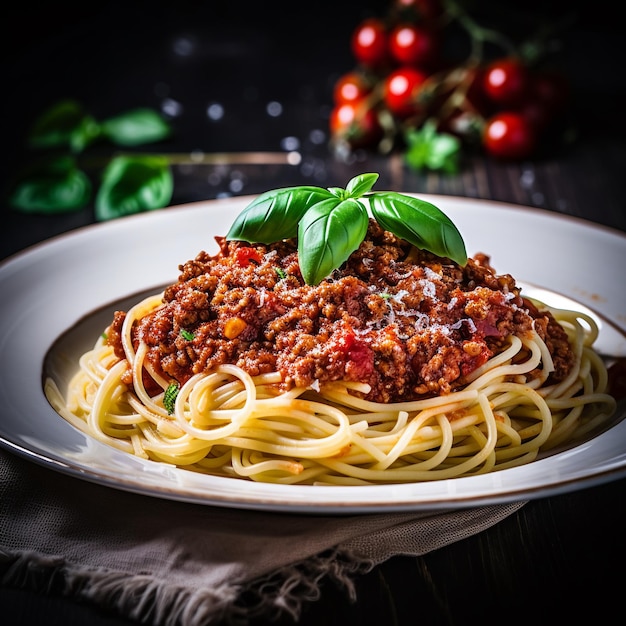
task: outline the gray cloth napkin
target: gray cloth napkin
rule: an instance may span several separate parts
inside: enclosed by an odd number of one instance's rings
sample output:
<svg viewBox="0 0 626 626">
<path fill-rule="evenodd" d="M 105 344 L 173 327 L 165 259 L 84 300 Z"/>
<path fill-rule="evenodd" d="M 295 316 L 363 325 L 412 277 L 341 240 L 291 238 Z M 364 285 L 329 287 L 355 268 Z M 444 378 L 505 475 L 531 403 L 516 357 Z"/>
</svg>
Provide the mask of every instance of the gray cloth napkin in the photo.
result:
<svg viewBox="0 0 626 626">
<path fill-rule="evenodd" d="M 251 617 L 289 612 L 296 620 L 304 603 L 318 598 L 321 579 L 335 580 L 354 598 L 353 578 L 395 555 L 421 555 L 484 530 L 521 508 L 523 502 L 454 511 L 312 516 L 228 509 L 177 502 L 133 494 L 66 476 L 0 450 L 0 568 L 3 585 L 42 590 L 48 588 L 51 580 L 62 581 L 64 594 L 116 611 L 128 618 L 156 626 L 203 626 L 223 621 L 245 624 Z"/>
</svg>

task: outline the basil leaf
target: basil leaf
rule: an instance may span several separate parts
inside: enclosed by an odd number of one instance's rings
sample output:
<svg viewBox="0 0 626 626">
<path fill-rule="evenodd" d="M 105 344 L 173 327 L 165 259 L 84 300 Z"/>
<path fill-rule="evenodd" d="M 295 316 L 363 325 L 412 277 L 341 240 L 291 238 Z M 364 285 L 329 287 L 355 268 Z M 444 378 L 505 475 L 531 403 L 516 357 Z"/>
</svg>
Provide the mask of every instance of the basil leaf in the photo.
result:
<svg viewBox="0 0 626 626">
<path fill-rule="evenodd" d="M 341 266 L 360 245 L 366 236 L 370 217 L 367 207 L 383 229 L 387 230 L 417 246 L 464 265 L 467 261 L 464 242 L 455 226 L 443 212 L 432 204 L 407 195 L 393 192 L 371 192 L 372 187 L 378 179 L 378 174 L 370 173 L 357 176 L 350 180 L 346 188 L 292 187 L 266 192 L 255 199 L 238 215 L 226 236 L 226 239 L 268 244 L 284 239 L 298 237 L 298 250 L 300 270 L 306 283 L 317 284 Z"/>
<path fill-rule="evenodd" d="M 306 284 L 317 284 L 342 265 L 359 246 L 366 235 L 369 219 L 366 208 L 359 202 L 354 199 L 340 200 L 333 196 L 314 205 L 303 215 L 298 228 L 298 252 L 300 269 Z"/>
<path fill-rule="evenodd" d="M 395 192 L 378 192 L 369 196 L 370 206 L 374 217 L 383 228 L 408 241 L 420 249 L 428 250 L 436 255 L 449 258 L 461 265 L 465 265 L 467 261 L 467 255 L 463 239 L 453 222 L 437 207 L 423 200 Z"/>
<path fill-rule="evenodd" d="M 48 160 L 30 167 L 18 180 L 9 199 L 10 205 L 15 209 L 24 213 L 54 214 L 74 211 L 84 207 L 89 201 L 92 189 L 90 180 L 83 171 L 79 170 L 76 166 L 75 160 L 70 155 Z"/>
<path fill-rule="evenodd" d="M 362 174 L 355 177 L 350 180 L 346 187 L 347 197 L 357 198 L 362 196 L 366 193 L 369 192 L 378 179 L 380 174 L 374 173 L 368 173 L 366 174 Z"/>
<path fill-rule="evenodd" d="M 138 108 L 108 119 L 101 123 L 103 135 L 116 144 L 126 146 L 135 146 L 162 140 L 169 136 L 171 131 L 170 126 L 162 116 L 154 110 L 146 108 Z"/>
<path fill-rule="evenodd" d="M 69 138 L 69 141 L 71 149 L 74 153 L 80 153 L 89 145 L 98 139 L 101 134 L 101 127 L 93 117 L 86 115 L 81 121 L 79 125 L 71 134 Z"/>
<path fill-rule="evenodd" d="M 136 213 L 165 207 L 169 204 L 173 190 L 173 177 L 166 157 L 152 156 L 122 156 L 114 158 L 107 167 L 103 175 L 103 181 L 96 197 L 95 208 L 96 220 L 103 221 Z"/>
<path fill-rule="evenodd" d="M 295 237 L 298 231 L 298 224 L 304 214 L 313 206 L 319 202 L 331 198 L 338 200 L 330 191 L 317 187 L 307 186 L 278 189 L 261 194 L 246 207 L 237 217 L 231 226 L 226 236 L 227 240 L 242 240 L 251 243 L 262 243 L 267 244 Z"/>
<path fill-rule="evenodd" d="M 425 164 L 427 168 L 434 171 L 438 170 L 450 174 L 456 174 L 459 170 L 459 159 L 461 147 L 459 138 L 447 133 L 439 133 L 432 141 L 429 154 Z"/>
<path fill-rule="evenodd" d="M 77 153 L 99 135 L 100 129 L 94 119 L 86 114 L 81 104 L 73 100 L 62 100 L 45 111 L 34 123 L 29 134 L 28 141 L 31 148 L 44 149 L 63 147 L 70 147 Z"/>
<path fill-rule="evenodd" d="M 438 170 L 453 174 L 458 172 L 461 147 L 460 139 L 450 134 L 437 132 L 436 127 L 433 122 L 427 122 L 420 130 L 410 130 L 404 135 L 407 146 L 404 157 L 406 164 L 412 169 L 417 170 L 428 169 L 434 171 Z"/>
</svg>

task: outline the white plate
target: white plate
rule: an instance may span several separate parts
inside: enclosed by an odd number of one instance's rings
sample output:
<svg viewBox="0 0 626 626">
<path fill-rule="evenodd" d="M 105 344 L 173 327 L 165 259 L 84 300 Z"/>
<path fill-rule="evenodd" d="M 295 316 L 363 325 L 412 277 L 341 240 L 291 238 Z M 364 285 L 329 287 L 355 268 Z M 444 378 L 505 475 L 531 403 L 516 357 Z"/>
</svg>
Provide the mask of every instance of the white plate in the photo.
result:
<svg viewBox="0 0 626 626">
<path fill-rule="evenodd" d="M 225 234 L 235 215 L 251 200 L 250 196 L 191 204 L 94 225 L 57 237 L 6 260 L 0 267 L 0 295 L 2 299 L 0 318 L 0 444 L 10 451 L 55 470 L 104 485 L 151 496 L 221 506 L 312 513 L 353 513 L 465 507 L 547 496 L 626 477 L 626 420 L 620 420 L 609 430 L 576 447 L 518 468 L 478 476 L 415 484 L 345 487 L 269 485 L 235 479 L 206 476 L 133 457 L 90 439 L 67 423 L 51 408 L 42 391 L 43 374 L 51 373 L 62 378 L 75 367 L 78 354 L 91 345 L 106 323 L 113 304 L 177 280 L 179 264 L 194 257 L 200 250 L 215 251 L 214 235 Z M 623 288 L 623 271 L 626 258 L 626 236 L 622 233 L 554 213 L 500 203 L 419 194 L 441 208 L 456 224 L 466 240 L 468 253 L 486 252 L 499 273 L 510 273 L 521 281 L 545 287 L 581 302 L 608 318 L 619 328 L 626 329 L 626 292 Z M 54 343 L 51 359 L 45 358 Z"/>
</svg>

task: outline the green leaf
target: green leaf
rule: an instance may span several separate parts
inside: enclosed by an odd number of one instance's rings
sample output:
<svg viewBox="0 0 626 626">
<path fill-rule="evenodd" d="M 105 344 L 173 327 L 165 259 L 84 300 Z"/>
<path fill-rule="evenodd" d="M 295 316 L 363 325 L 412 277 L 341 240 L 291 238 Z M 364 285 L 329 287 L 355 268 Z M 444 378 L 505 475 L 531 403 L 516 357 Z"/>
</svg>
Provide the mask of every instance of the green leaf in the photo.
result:
<svg viewBox="0 0 626 626">
<path fill-rule="evenodd" d="M 89 179 L 86 174 L 77 168 L 75 161 L 70 155 L 47 160 L 31 167 L 21 176 L 10 195 L 9 202 L 14 209 L 24 213 L 55 214 L 75 211 L 87 205 L 91 196 L 92 187 Z"/>
<path fill-rule="evenodd" d="M 176 399 L 180 390 L 179 383 L 173 382 L 169 384 L 164 393 L 163 399 L 163 403 L 164 407 L 170 415 L 174 413 L 175 407 Z"/>
<path fill-rule="evenodd" d="M 330 198 L 337 199 L 330 191 L 317 187 L 307 186 L 278 189 L 261 194 L 246 207 L 236 218 L 226 236 L 227 240 L 242 240 L 251 243 L 262 243 L 267 244 L 297 236 L 298 224 L 304 214 L 313 206 L 319 202 Z"/>
<path fill-rule="evenodd" d="M 421 249 L 427 250 L 439 256 L 446 257 L 464 266 L 468 260 L 464 242 L 458 230 L 451 220 L 438 208 L 432 204 L 414 197 L 394 192 L 379 192 L 369 196 L 370 205 L 373 216 L 384 229 L 390 231 Z"/>
<path fill-rule="evenodd" d="M 358 198 L 369 192 L 378 179 L 380 174 L 374 173 L 368 173 L 359 175 L 351 179 L 346 187 L 347 197 Z"/>
<path fill-rule="evenodd" d="M 361 203 L 354 199 L 341 200 L 333 196 L 314 205 L 303 215 L 298 228 L 298 250 L 300 269 L 306 284 L 317 284 L 345 262 L 348 258 L 359 246 L 366 234 L 369 221 L 367 210 Z"/>
<path fill-rule="evenodd" d="M 368 203 L 372 215 L 383 228 L 419 247 L 464 265 L 467 259 L 464 242 L 455 226 L 443 212 L 433 205 L 408 195 L 392 192 L 374 192 L 370 191 L 379 176 L 371 173 L 353 177 L 345 189 L 333 187 L 327 189 L 305 186 L 279 189 L 262 194 L 249 204 L 236 218 L 227 235 L 226 239 L 268 244 L 284 239 L 298 237 L 298 253 L 300 269 L 306 284 L 317 284 L 341 266 L 359 246 L 366 236 L 370 216 L 367 210 Z"/>
<path fill-rule="evenodd" d="M 96 220 L 102 221 L 150 210 L 162 208 L 168 205 L 171 199 L 173 190 L 173 177 L 166 157 L 148 155 L 150 156 L 121 156 L 115 158 L 110 162 L 103 175 L 103 181 L 96 197 L 95 208 Z"/>
<path fill-rule="evenodd" d="M 81 121 L 80 125 L 71 133 L 69 141 L 71 150 L 75 153 L 80 153 L 89 145 L 95 142 L 101 135 L 101 127 L 93 117 L 86 115 Z"/>
<path fill-rule="evenodd" d="M 105 120 L 102 124 L 102 134 L 112 142 L 118 145 L 127 146 L 135 146 L 160 141 L 168 137 L 171 133 L 171 127 L 159 113 L 149 108 L 138 108 Z"/>
<path fill-rule="evenodd" d="M 431 122 L 426 122 L 420 129 L 408 131 L 405 136 L 407 147 L 405 154 L 405 161 L 410 168 L 416 170 L 426 169 L 435 171 L 439 170 L 450 174 L 457 173 L 459 169 L 459 159 L 461 151 L 461 143 L 459 138 L 447 133 L 437 133 L 435 125 Z"/>
<path fill-rule="evenodd" d="M 81 104 L 73 100 L 62 100 L 51 107 L 35 120 L 28 137 L 28 143 L 30 147 L 38 149 L 46 149 L 63 147 L 70 148 L 75 152 L 79 152 L 87 145 L 100 135 L 100 128 L 96 121 L 90 116 L 85 113 Z"/>
</svg>

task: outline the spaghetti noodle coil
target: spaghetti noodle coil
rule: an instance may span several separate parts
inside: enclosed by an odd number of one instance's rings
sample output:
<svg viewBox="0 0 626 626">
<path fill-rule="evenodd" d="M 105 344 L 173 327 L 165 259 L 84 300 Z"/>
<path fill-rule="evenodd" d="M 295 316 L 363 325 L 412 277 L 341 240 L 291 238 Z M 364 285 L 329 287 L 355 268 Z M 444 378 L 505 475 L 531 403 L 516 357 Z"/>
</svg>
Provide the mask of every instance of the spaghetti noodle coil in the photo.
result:
<svg viewBox="0 0 626 626">
<path fill-rule="evenodd" d="M 583 314 L 550 308 L 551 313 L 565 331 L 575 357 L 572 369 L 561 382 L 548 383 L 553 368 L 551 352 L 535 330 L 521 337 L 510 335 L 505 348 L 467 376 L 464 385 L 450 393 L 398 402 L 377 402 L 366 399 L 368 384 L 343 379 L 284 390 L 279 371 L 253 375 L 236 365 L 226 362 L 207 372 L 195 374 L 180 386 L 172 411 L 163 402 L 170 383 L 147 359 L 148 346 L 142 342 L 133 344 L 131 330 L 142 318 L 163 306 L 162 293 L 138 303 L 126 316 L 122 330 L 123 358 L 102 338 L 81 358 L 79 370 L 71 381 L 65 395 L 49 380 L 45 388 L 49 399 L 58 412 L 71 423 L 98 440 L 130 454 L 199 472 L 259 481 L 292 484 L 350 485 L 411 482 L 453 478 L 505 469 L 533 461 L 540 453 L 583 437 L 603 425 L 615 409 L 615 401 L 608 392 L 607 371 L 601 358 L 591 348 L 599 330 L 592 319 Z M 159 393 L 147 392 L 146 379 L 161 389 Z M 124 382 L 126 372 L 132 371 L 132 383 Z"/>
</svg>

